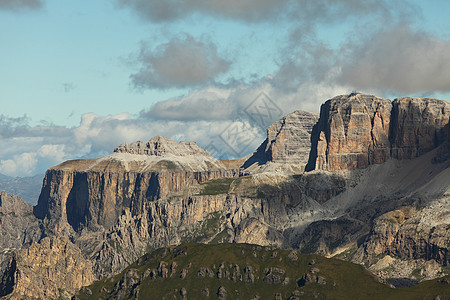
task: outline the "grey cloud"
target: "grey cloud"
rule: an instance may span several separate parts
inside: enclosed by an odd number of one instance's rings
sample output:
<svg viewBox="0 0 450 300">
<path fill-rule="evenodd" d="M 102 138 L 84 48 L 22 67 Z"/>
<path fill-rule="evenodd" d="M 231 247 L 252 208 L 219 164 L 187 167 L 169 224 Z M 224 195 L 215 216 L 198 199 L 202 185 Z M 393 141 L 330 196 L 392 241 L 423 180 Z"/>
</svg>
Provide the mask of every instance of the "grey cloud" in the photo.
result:
<svg viewBox="0 0 450 300">
<path fill-rule="evenodd" d="M 3 138 L 17 135 L 28 130 L 29 126 L 28 127 L 29 118 L 25 115 L 21 117 L 9 117 L 4 115 L 0 115 L 0 138 Z"/>
<path fill-rule="evenodd" d="M 393 10 L 399 11 L 398 17 L 406 16 L 412 11 L 411 6 L 404 0 L 392 0 L 388 1 L 372 0 L 318 0 L 314 1 L 306 0 L 230 0 L 226 1 L 220 0 L 205 1 L 201 0 L 169 0 L 165 1 L 153 0 L 117 0 L 118 6 L 130 8 L 144 19 L 155 23 L 173 21 L 191 16 L 197 13 L 247 22 L 260 22 L 278 20 L 283 17 L 306 25 L 303 29 L 315 23 L 340 23 L 342 19 L 351 17 L 360 18 L 361 14 L 368 15 L 380 15 L 391 16 Z"/>
<path fill-rule="evenodd" d="M 181 19 L 198 12 L 220 17 L 248 21 L 259 21 L 274 17 L 291 0 L 280 0 L 276 1 L 270 0 L 230 0 L 226 1 L 220 0 L 211 0 L 207 1 L 199 0 L 169 0 L 165 1 L 155 0 L 118 0 L 119 5 L 123 7 L 129 7 L 137 12 L 143 18 L 152 22 L 161 22 L 172 21 L 177 19 Z"/>
<path fill-rule="evenodd" d="M 210 89 L 206 88 L 195 92 L 192 92 L 186 96 L 174 98 L 159 102 L 155 104 L 148 110 L 143 110 L 141 113 L 141 117 L 154 119 L 157 120 L 163 119 L 168 120 L 189 121 L 202 120 L 228 120 L 235 110 L 236 109 L 234 103 L 229 101 L 228 97 L 229 93 L 225 90 L 217 89 L 218 88 Z"/>
<path fill-rule="evenodd" d="M 375 89 L 396 91 L 406 93 L 414 93 L 430 91 L 450 92 L 450 41 L 443 40 L 423 32 L 416 32 L 407 26 L 400 26 L 389 30 L 382 31 L 362 42 L 355 42 L 342 64 L 342 73 L 339 78 L 339 82 L 351 85 L 359 89 Z"/>
<path fill-rule="evenodd" d="M 5 139 L 3 138 L 18 137 L 22 138 L 45 137 L 66 136 L 69 130 L 68 128 L 61 126 L 48 125 L 46 126 L 38 125 L 40 126 L 33 126 L 33 127 L 29 125 L 29 118 L 25 115 L 21 117 L 9 117 L 4 115 L 0 115 L 0 138 Z"/>
<path fill-rule="evenodd" d="M 26 9 L 30 9 L 32 10 L 41 8 L 43 6 L 43 2 L 39 0 L 0 0 L 0 10 L 12 10 L 14 11 Z"/>
<path fill-rule="evenodd" d="M 66 82 L 67 83 L 62 83 L 62 87 L 65 93 L 68 93 L 74 90 L 76 87 L 74 83 Z"/>
<path fill-rule="evenodd" d="M 138 61 L 142 68 L 136 73 L 131 75 L 132 83 L 139 88 L 153 88 L 164 89 L 174 87 L 181 87 L 194 86 L 211 82 L 219 74 L 225 72 L 229 69 L 230 63 L 218 56 L 217 49 L 214 44 L 197 41 L 191 36 L 187 35 L 181 38 L 174 38 L 168 43 L 161 45 L 154 51 L 149 50 L 146 46 L 142 45 Z"/>
</svg>

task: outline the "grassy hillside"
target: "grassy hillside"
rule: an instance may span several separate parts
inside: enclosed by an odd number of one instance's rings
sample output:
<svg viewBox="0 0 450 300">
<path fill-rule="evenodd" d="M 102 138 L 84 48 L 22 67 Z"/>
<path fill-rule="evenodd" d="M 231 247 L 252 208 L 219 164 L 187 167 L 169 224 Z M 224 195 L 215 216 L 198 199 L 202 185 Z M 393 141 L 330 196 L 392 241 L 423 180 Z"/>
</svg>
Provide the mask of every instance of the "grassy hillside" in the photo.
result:
<svg viewBox="0 0 450 300">
<path fill-rule="evenodd" d="M 450 299 L 450 277 L 424 282 L 414 287 L 402 289 L 393 289 L 381 283 L 361 266 L 335 259 L 330 259 L 314 255 L 304 255 L 297 251 L 283 250 L 246 244 L 218 244 L 214 245 L 196 244 L 185 244 L 177 247 L 163 248 L 143 256 L 138 261 L 116 276 L 96 282 L 87 288 L 82 289 L 77 296 L 80 299 L 184 299 L 225 299 L 221 295 L 229 299 L 401 299 L 434 299 L 438 294 L 441 299 Z"/>
</svg>

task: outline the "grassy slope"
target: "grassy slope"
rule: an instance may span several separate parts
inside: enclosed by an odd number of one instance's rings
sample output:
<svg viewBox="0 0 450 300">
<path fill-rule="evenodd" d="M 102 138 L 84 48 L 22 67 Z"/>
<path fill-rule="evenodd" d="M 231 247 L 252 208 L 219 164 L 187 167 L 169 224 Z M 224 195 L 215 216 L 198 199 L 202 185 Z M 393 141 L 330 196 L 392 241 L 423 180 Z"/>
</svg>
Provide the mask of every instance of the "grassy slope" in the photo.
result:
<svg viewBox="0 0 450 300">
<path fill-rule="evenodd" d="M 203 189 L 200 193 L 200 195 L 213 195 L 224 194 L 228 193 L 231 183 L 237 178 L 230 178 L 224 177 L 226 178 L 221 178 L 208 181 L 202 184 Z"/>
<path fill-rule="evenodd" d="M 137 262 L 115 277 L 98 281 L 89 287 L 92 292 L 91 296 L 81 293 L 77 296 L 81 299 L 106 299 L 115 296 L 114 287 L 124 276 L 129 268 L 137 269 L 140 277 L 148 269 L 157 269 L 161 260 L 166 262 L 170 273 L 170 264 L 175 261 L 177 265 L 175 274 L 166 279 L 160 278 L 153 279 L 149 277 L 142 279 L 139 285 L 139 299 L 181 299 L 180 288 L 186 288 L 188 299 L 208 299 L 201 293 L 205 287 L 209 289 L 209 298 L 216 299 L 217 290 L 221 286 L 225 287 L 227 294 L 227 299 L 250 299 L 256 295 L 263 299 L 274 299 L 275 293 L 280 293 L 283 299 L 289 298 L 294 290 L 303 293 L 305 299 L 316 297 L 320 299 L 434 299 L 436 295 L 440 295 L 441 299 L 450 299 L 450 285 L 443 284 L 440 280 L 428 281 L 407 289 L 393 289 L 379 282 L 361 266 L 335 259 L 329 259 L 315 255 L 303 255 L 296 252 L 298 260 L 294 261 L 288 257 L 290 250 L 282 250 L 246 244 L 219 244 L 215 245 L 193 244 L 186 244 L 166 250 L 160 249 L 146 255 Z M 218 268 L 221 263 L 225 265 L 224 269 L 232 273 L 234 264 L 239 265 L 241 275 L 245 266 L 253 266 L 256 283 L 247 283 L 226 278 L 218 279 L 216 275 Z M 288 285 L 276 284 L 267 284 L 262 281 L 265 275 L 264 268 L 276 267 L 284 269 L 286 273 L 280 276 L 290 278 Z M 320 271 L 316 274 L 324 277 L 326 281 L 325 285 L 313 283 L 300 287 L 296 284 L 299 278 L 314 267 Z M 207 267 L 212 270 L 214 277 L 199 278 L 198 272 L 201 267 Z M 187 276 L 182 280 L 179 275 L 182 268 L 188 270 Z M 308 264 L 312 260 L 316 262 L 312 265 Z M 446 279 L 450 281 L 450 275 Z"/>
</svg>

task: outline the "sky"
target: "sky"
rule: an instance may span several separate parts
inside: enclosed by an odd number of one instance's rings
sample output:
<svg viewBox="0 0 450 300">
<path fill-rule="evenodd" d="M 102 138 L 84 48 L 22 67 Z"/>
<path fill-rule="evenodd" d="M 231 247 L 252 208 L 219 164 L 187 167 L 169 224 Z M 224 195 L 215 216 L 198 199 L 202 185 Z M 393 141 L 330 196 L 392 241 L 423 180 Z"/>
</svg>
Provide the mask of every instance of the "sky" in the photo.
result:
<svg viewBox="0 0 450 300">
<path fill-rule="evenodd" d="M 253 152 L 264 139 L 267 127 L 288 113 L 297 110 L 319 112 L 321 104 L 332 97 L 356 91 L 392 99 L 405 96 L 440 98 L 449 101 L 450 94 L 450 0 L 411 1 L 403 0 L 204 0 L 77 0 L 0 0 L 0 173 L 10 176 L 31 176 L 69 159 L 104 157 L 123 142 L 146 141 L 157 135 L 166 136 L 178 141 L 195 141 L 217 158 L 238 158 Z"/>
</svg>

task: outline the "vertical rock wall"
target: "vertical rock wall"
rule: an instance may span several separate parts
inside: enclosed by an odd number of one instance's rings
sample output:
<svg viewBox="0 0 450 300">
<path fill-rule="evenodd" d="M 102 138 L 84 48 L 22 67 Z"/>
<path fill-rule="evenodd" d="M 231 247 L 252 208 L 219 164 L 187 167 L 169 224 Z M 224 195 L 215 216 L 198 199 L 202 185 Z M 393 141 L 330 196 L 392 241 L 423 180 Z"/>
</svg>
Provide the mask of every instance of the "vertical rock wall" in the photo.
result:
<svg viewBox="0 0 450 300">
<path fill-rule="evenodd" d="M 423 154 L 439 146 L 448 139 L 448 129 L 450 117 L 450 106 L 448 102 L 442 100 L 423 98 L 403 98 L 392 101 L 375 96 L 355 94 L 334 97 L 322 105 L 320 116 L 316 129 L 312 135 L 312 148 L 307 171 L 315 169 L 332 171 L 333 170 L 364 168 L 372 164 L 382 163 L 391 158 L 402 159 L 406 158 L 411 159 Z"/>
</svg>

